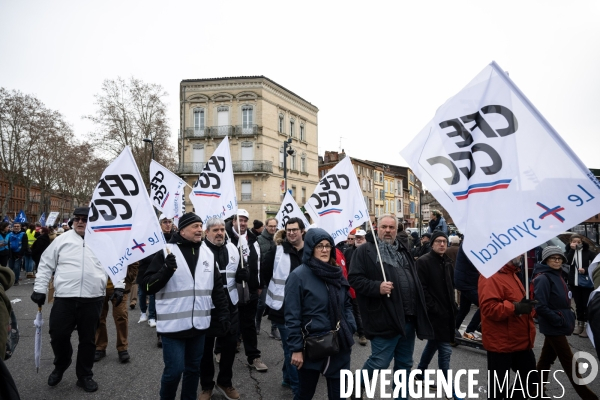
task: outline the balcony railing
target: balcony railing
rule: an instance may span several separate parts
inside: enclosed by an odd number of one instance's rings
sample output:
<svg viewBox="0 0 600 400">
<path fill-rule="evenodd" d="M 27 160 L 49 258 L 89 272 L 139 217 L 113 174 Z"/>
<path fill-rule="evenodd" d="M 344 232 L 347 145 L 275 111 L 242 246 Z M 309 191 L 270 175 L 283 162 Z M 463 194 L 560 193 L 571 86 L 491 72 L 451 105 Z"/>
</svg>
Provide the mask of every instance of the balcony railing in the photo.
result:
<svg viewBox="0 0 600 400">
<path fill-rule="evenodd" d="M 228 125 L 216 126 L 199 128 L 197 127 L 189 127 L 185 129 L 185 138 L 215 138 L 227 136 L 253 136 L 262 134 L 262 127 L 258 125 L 238 125 L 236 126 Z"/>
<path fill-rule="evenodd" d="M 234 173 L 273 173 L 272 161 L 254 160 L 248 161 L 232 161 L 232 167 Z M 179 165 L 178 174 L 200 174 L 205 164 L 204 162 L 188 162 Z"/>
<path fill-rule="evenodd" d="M 256 172 L 271 173 L 273 172 L 272 161 L 256 160 L 250 160 L 246 161 L 233 161 L 233 173 L 243 173 Z"/>
</svg>

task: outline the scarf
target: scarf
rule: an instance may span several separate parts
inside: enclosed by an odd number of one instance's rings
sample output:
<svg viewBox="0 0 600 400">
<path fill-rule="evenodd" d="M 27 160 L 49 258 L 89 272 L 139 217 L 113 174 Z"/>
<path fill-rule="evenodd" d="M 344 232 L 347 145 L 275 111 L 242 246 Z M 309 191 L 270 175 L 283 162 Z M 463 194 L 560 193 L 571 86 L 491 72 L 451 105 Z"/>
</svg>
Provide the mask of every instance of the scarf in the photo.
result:
<svg viewBox="0 0 600 400">
<path fill-rule="evenodd" d="M 574 276 L 574 286 L 579 286 L 579 268 L 583 268 L 582 265 L 582 249 L 577 249 L 574 251 L 574 255 L 573 259 L 572 264 L 576 268 Z"/>
<path fill-rule="evenodd" d="M 407 267 L 407 261 L 404 256 L 399 250 L 399 244 L 396 239 L 393 244 L 389 244 L 378 238 L 377 239 L 379 248 L 382 261 L 385 263 L 395 267 Z"/>
<path fill-rule="evenodd" d="M 315 258 L 311 257 L 307 265 L 315 275 L 326 283 L 328 291 L 328 308 L 329 318 L 333 323 L 333 330 L 339 320 L 340 326 L 338 334 L 340 348 L 344 350 L 349 350 L 354 343 L 351 330 L 346 319 L 342 317 L 343 307 L 339 302 L 341 290 L 348 290 L 349 284 L 343 276 L 341 267 L 331 265 Z"/>
</svg>

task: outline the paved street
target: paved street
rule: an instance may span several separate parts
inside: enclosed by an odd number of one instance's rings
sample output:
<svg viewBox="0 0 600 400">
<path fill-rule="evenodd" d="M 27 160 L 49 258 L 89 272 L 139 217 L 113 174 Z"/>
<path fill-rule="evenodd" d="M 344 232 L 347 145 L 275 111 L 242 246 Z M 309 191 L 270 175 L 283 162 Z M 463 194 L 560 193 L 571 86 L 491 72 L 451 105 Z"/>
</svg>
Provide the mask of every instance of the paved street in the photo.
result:
<svg viewBox="0 0 600 400">
<path fill-rule="evenodd" d="M 37 308 L 29 299 L 32 289 L 33 279 L 10 289 L 7 293 L 11 300 L 22 299 L 14 305 L 20 326 L 21 338 L 14 357 L 6 362 L 18 386 L 22 400 L 58 399 L 62 400 L 79 399 L 158 399 L 162 366 L 162 350 L 156 347 L 156 332 L 146 324 L 137 324 L 139 317 L 139 307 L 130 312 L 129 351 L 132 360 L 127 364 L 119 364 L 115 347 L 115 329 L 110 313 L 108 318 L 109 344 L 106 357 L 94 365 L 94 377 L 99 385 L 99 391 L 89 394 L 75 386 L 76 379 L 74 364 L 67 370 L 61 383 L 53 389 L 47 385 L 47 378 L 53 368 L 53 357 L 48 334 L 48 321 L 51 305 L 44 306 L 43 311 L 45 321 L 40 372 L 36 375 L 33 357 L 34 335 L 33 321 Z M 271 368 L 265 374 L 248 369 L 243 352 L 237 355 L 234 370 L 233 383 L 244 399 L 259 399 L 272 400 L 292 398 L 291 391 L 281 386 L 283 354 L 280 343 L 268 337 L 269 321 L 264 319 L 259 342 L 263 361 Z M 480 369 L 480 385 L 487 386 L 485 352 L 473 348 L 459 347 L 453 350 L 451 369 L 470 368 Z M 370 346 L 363 347 L 357 344 L 353 347 L 352 370 L 360 368 L 370 352 Z M 580 350 L 590 352 L 595 356 L 595 351 L 589 340 L 571 336 L 570 341 L 574 352 Z M 577 399 L 565 375 L 559 373 L 565 392 L 563 399 Z M 560 386 L 554 381 L 548 385 L 548 394 L 557 398 L 563 393 Z M 322 378 L 315 399 L 326 399 L 325 382 Z M 417 340 L 415 351 L 415 369 L 425 342 Z M 538 334 L 535 352 L 538 357 L 543 341 L 543 335 Z M 597 378 L 591 387 L 596 393 L 600 393 L 600 383 Z M 221 395 L 214 393 L 213 399 L 225 399 Z M 75 349 L 77 341 L 74 337 Z"/>
</svg>

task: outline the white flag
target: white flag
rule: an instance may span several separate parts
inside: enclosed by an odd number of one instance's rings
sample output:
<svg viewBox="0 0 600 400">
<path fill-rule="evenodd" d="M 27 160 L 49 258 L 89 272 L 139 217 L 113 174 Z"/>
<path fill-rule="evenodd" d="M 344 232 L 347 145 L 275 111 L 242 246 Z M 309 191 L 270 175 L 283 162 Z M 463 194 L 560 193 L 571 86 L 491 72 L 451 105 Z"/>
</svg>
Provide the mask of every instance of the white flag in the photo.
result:
<svg viewBox="0 0 600 400">
<path fill-rule="evenodd" d="M 451 216 L 457 227 L 466 234 L 463 249 L 473 263 L 485 277 L 489 277 L 510 260 L 590 217 L 600 212 L 600 184 L 557 133 L 496 63 L 492 62 L 461 91 L 438 109 L 433 119 L 401 153 L 418 177 Z"/>
<path fill-rule="evenodd" d="M 237 199 L 232 165 L 228 137 L 225 137 L 204 167 L 198 179 L 194 184 L 189 196 L 189 198 L 195 209 L 195 213 L 201 217 L 205 222 L 212 217 L 219 217 L 225 219 L 237 213 Z"/>
<path fill-rule="evenodd" d="M 49 226 L 53 226 L 57 219 L 59 215 L 59 212 L 50 212 L 48 219 L 46 222 L 46 225 Z"/>
<path fill-rule="evenodd" d="M 127 271 L 127 266 L 165 248 L 165 241 L 154 210 L 148 196 L 142 179 L 129 147 L 127 146 L 123 151 L 104 171 L 94 192 L 90 204 L 90 212 L 86 229 L 85 239 L 86 245 L 96 256 L 105 268 L 109 276 L 113 282 L 119 281 L 125 278 Z"/>
<path fill-rule="evenodd" d="M 370 221 L 368 210 L 357 179 L 349 157 L 345 157 L 321 179 L 313 194 L 304 206 L 318 226 L 330 234 L 336 244 L 347 239 L 348 233 L 366 221 Z"/>
<path fill-rule="evenodd" d="M 185 183 L 182 179 L 157 162 L 152 160 L 150 166 L 150 197 L 153 205 L 163 213 L 168 219 L 177 219 L 181 216 L 182 204 L 182 196 L 184 191 Z"/>
<path fill-rule="evenodd" d="M 291 218 L 300 218 L 304 224 L 306 229 L 310 225 L 306 219 L 300 208 L 294 199 L 289 190 L 284 197 L 283 202 L 275 218 L 277 219 L 278 223 L 278 229 L 284 229 L 286 221 Z"/>
</svg>

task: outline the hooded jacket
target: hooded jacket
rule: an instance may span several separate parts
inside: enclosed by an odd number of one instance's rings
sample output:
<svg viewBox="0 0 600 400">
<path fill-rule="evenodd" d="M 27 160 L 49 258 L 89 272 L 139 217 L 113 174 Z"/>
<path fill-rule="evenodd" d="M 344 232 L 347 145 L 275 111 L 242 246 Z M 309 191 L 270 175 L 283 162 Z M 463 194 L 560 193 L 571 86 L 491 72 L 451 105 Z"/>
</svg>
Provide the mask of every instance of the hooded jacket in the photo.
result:
<svg viewBox="0 0 600 400">
<path fill-rule="evenodd" d="M 575 273 L 579 273 L 578 269 L 575 265 L 574 259 L 576 251 L 570 248 L 570 246 L 568 247 L 569 251 L 566 253 L 567 263 L 569 265 L 568 284 L 571 286 L 575 286 Z M 590 265 L 596 256 L 596 254 L 589 250 L 589 245 L 583 241 L 582 253 L 581 255 L 582 265 L 578 267 L 583 267 L 585 271 L 582 275 L 588 275 L 588 269 Z"/>
<path fill-rule="evenodd" d="M 562 276 L 561 269 L 556 270 L 551 268 L 545 264 L 537 263 L 534 268 L 533 275 L 534 295 L 534 299 L 539 302 L 535 307 L 538 318 L 540 332 L 550 336 L 571 335 L 574 329 L 575 323 L 575 315 L 571 307 L 571 301 L 568 288 Z"/>
<path fill-rule="evenodd" d="M 405 335 L 405 325 L 406 321 L 402 299 L 399 289 L 402 285 L 398 281 L 394 266 L 384 263 L 384 268 L 387 280 L 393 282 L 395 290 L 392 290 L 390 297 L 380 294 L 380 285 L 384 281 L 372 233 L 370 231 L 366 236 L 366 243 L 357 248 L 352 257 L 349 270 L 349 283 L 355 290 L 366 337 L 370 339 L 376 336 L 387 337 L 392 337 L 400 334 Z M 434 339 L 433 329 L 427 315 L 424 295 L 414 263 L 407 250 L 400 244 L 399 251 L 404 252 L 410 264 L 410 269 L 415 282 L 418 295 L 415 300 L 416 308 L 416 333 L 419 339 Z"/>
<path fill-rule="evenodd" d="M 499 353 L 509 353 L 532 349 L 534 345 L 536 330 L 531 314 L 517 316 L 514 312 L 514 302 L 520 302 L 525 296 L 526 292 L 517 274 L 520 270 L 512 264 L 507 264 L 487 280 L 482 274 L 479 278 L 478 287 L 482 329 L 483 344 L 486 350 Z"/>
<path fill-rule="evenodd" d="M 108 276 L 104 268 L 90 248 L 86 247 L 84 239 L 74 230 L 70 230 L 53 241 L 44 252 L 41 257 L 34 285 L 34 292 L 46 294 L 48 290 L 48 283 L 54 273 L 54 279 L 55 297 L 62 298 L 93 298 L 104 297 Z M 124 281 L 112 282 L 115 288 L 125 288 Z"/>
<path fill-rule="evenodd" d="M 284 252 L 290 259 L 290 274 L 302 263 L 303 249 L 297 250 L 286 240 L 285 230 L 281 229 L 274 236 L 274 240 L 275 246 L 268 251 L 261 263 L 261 281 L 267 288 L 272 277 L 274 269 L 274 264 L 277 246 L 282 246 Z M 276 310 L 269 308 L 268 313 L 268 319 L 281 324 L 285 324 L 285 319 L 284 315 L 285 311 L 285 299 L 280 310 Z"/>
<path fill-rule="evenodd" d="M 291 352 L 303 351 L 304 345 L 302 329 L 305 329 L 308 334 L 323 333 L 331 330 L 335 325 L 335 321 L 330 320 L 328 307 L 329 303 L 327 287 L 323 280 L 314 274 L 310 268 L 305 263 L 309 261 L 312 256 L 314 247 L 323 240 L 327 238 L 333 247 L 333 240 L 323 229 L 313 228 L 306 233 L 302 260 L 304 262 L 290 274 L 285 286 L 285 323 L 289 331 L 287 342 Z M 346 349 L 333 356 L 317 361 L 310 360 L 305 356 L 302 368 L 321 371 L 327 377 L 339 378 L 339 371 L 343 368 L 348 369 L 350 365 L 350 357 L 351 349 Z M 343 285 L 339 299 L 341 318 L 345 319 L 353 333 L 356 332 L 356 323 L 352 311 L 352 306 L 348 290 L 343 290 Z M 335 258 L 335 246 L 332 250 L 331 257 Z"/>
</svg>

